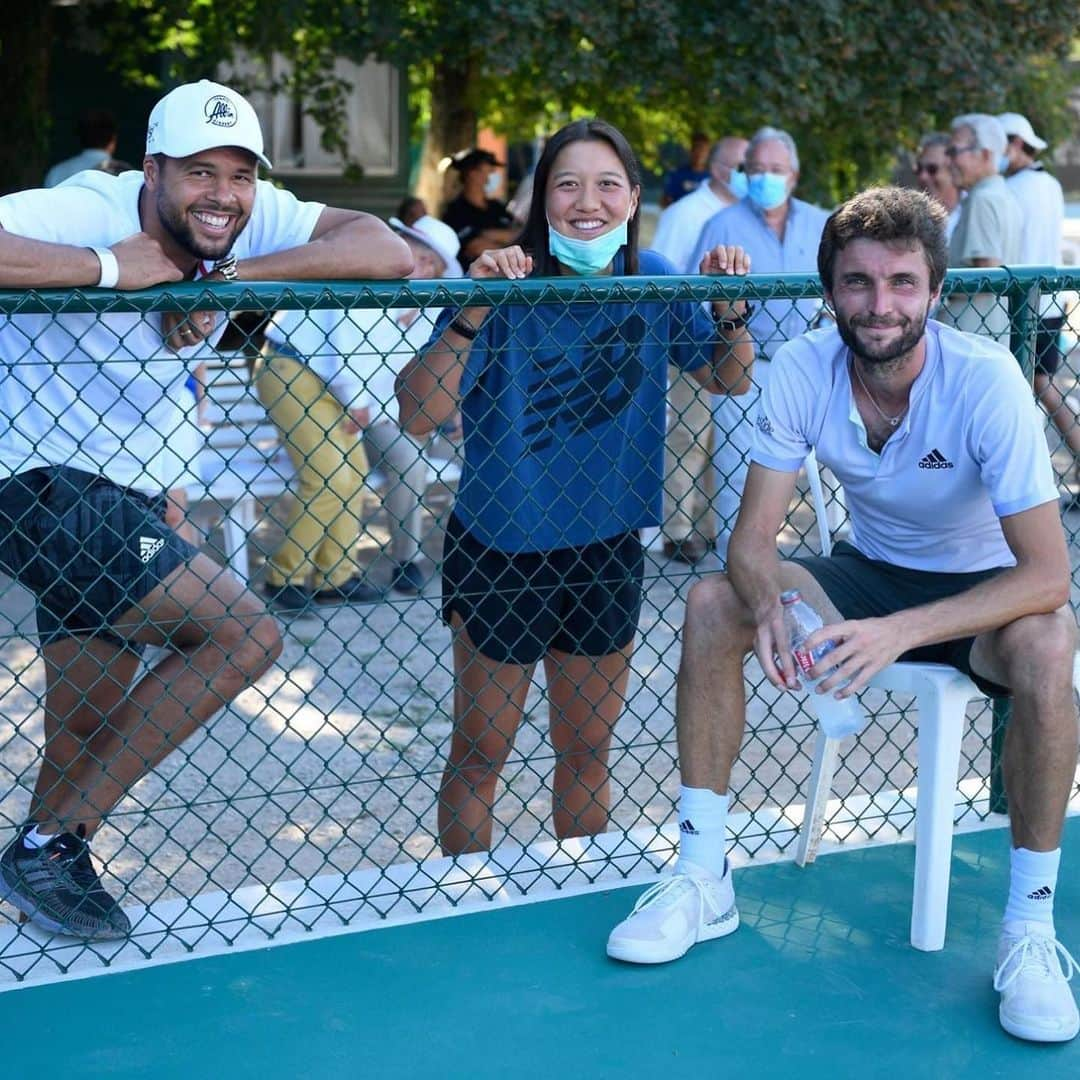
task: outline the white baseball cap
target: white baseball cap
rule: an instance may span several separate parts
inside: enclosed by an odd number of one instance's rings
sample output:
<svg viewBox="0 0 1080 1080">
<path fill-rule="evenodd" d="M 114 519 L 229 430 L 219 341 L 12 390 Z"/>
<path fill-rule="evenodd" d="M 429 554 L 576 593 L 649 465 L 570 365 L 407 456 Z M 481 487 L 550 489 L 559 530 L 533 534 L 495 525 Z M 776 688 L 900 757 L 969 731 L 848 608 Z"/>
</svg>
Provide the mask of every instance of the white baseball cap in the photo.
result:
<svg viewBox="0 0 1080 1080">
<path fill-rule="evenodd" d="M 208 80 L 177 86 L 156 103 L 150 115 L 147 133 L 146 154 L 162 154 L 176 158 L 188 157 L 206 150 L 224 147 L 238 147 L 251 152 L 268 169 L 273 168 L 264 153 L 263 135 L 257 115 L 248 101 L 233 89 Z"/>
<path fill-rule="evenodd" d="M 406 226 L 399 218 L 391 217 L 388 222 L 389 226 L 400 233 L 409 236 L 430 248 L 443 259 L 446 265 L 445 277 L 463 277 L 463 271 L 457 256 L 460 249 L 460 241 L 454 229 L 444 222 L 430 215 L 425 215 L 414 222 L 411 226 Z"/>
<path fill-rule="evenodd" d="M 1019 138 L 1027 145 L 1038 151 L 1046 150 L 1048 144 L 1036 134 L 1027 118 L 1021 114 L 1013 113 L 1003 113 L 997 117 L 1007 136 L 1014 136 Z"/>
</svg>

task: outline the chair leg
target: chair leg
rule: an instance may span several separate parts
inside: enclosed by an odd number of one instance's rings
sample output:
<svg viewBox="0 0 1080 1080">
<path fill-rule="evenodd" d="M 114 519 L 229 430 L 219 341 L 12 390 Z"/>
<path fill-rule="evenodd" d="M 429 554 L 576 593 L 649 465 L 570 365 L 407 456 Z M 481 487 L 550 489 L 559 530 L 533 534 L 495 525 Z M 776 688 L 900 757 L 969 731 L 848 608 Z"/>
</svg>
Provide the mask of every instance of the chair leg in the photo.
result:
<svg viewBox="0 0 1080 1080">
<path fill-rule="evenodd" d="M 801 868 L 815 860 L 824 826 L 827 804 L 831 793 L 838 755 L 840 740 L 827 738 L 818 727 L 815 732 L 815 752 L 803 820 L 798 839 L 795 860 Z"/>
<path fill-rule="evenodd" d="M 249 581 L 249 568 L 247 542 L 255 524 L 255 513 L 254 496 L 246 495 L 235 501 L 229 508 L 223 520 L 223 528 L 225 543 L 225 554 L 229 565 L 245 584 Z"/>
<path fill-rule="evenodd" d="M 970 684 L 964 679 L 945 686 L 930 686 L 920 690 L 918 697 L 918 786 L 916 808 L 916 858 L 911 928 L 911 945 L 926 952 L 944 948 L 959 761 L 967 706 L 972 697 Z"/>
</svg>

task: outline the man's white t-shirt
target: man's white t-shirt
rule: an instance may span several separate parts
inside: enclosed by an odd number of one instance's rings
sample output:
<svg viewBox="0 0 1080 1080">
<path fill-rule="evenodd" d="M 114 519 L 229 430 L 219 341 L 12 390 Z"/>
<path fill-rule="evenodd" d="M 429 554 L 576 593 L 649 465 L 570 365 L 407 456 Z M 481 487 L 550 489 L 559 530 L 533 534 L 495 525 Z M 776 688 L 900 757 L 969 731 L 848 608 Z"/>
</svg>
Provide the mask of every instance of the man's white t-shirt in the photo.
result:
<svg viewBox="0 0 1080 1080">
<path fill-rule="evenodd" d="M 1006 349 L 987 339 L 932 322 L 927 323 L 925 365 L 912 386 L 908 413 L 879 454 L 868 448 L 866 432 L 852 393 L 848 351 L 834 326 L 811 332 L 784 345 L 774 357 L 770 380 L 762 395 L 751 460 L 776 471 L 797 472 L 810 448 L 843 484 L 852 525 L 850 541 L 866 557 L 918 570 L 965 573 L 1016 564 L 998 520 L 1058 499 L 1040 411 L 1016 361 Z"/>
<path fill-rule="evenodd" d="M 398 422 L 398 412 L 394 387 L 396 375 L 430 339 L 441 309 L 349 309 L 339 310 L 278 311 L 267 327 L 266 336 L 273 344 L 286 347 L 314 371 L 344 408 L 369 408 L 371 422 Z"/>
<path fill-rule="evenodd" d="M 13 315 L 0 322 L 0 419 L 0 477 L 44 466 L 63 465 L 103 476 L 121 486 L 156 492 L 168 481 L 153 474 L 166 438 L 178 425 L 182 387 L 202 345 L 173 353 L 162 340 L 160 311 L 144 314 L 101 314 Z M 28 190 L 0 198 L 0 228 L 30 239 L 80 246 L 108 247 L 141 231 L 138 207 L 143 173 L 134 171 L 115 177 L 105 173 L 83 172 L 56 188 Z M 291 248 L 309 241 L 324 206 L 305 202 L 265 181 L 258 181 L 252 216 L 232 248 L 239 260 Z"/>
<path fill-rule="evenodd" d="M 1019 263 L 1027 265 L 1057 266 L 1061 261 L 1061 249 L 1064 218 L 1064 198 L 1061 185 L 1054 177 L 1040 167 L 1022 170 L 1006 178 L 1006 186 L 1019 205 L 1022 215 Z"/>
<path fill-rule="evenodd" d="M 698 265 L 691 265 L 693 256 L 706 223 L 713 217 L 732 203 L 720 199 L 711 189 L 708 181 L 704 181 L 697 189 L 681 198 L 661 212 L 654 237 L 648 247 L 662 254 L 683 274 L 697 274 Z"/>
</svg>

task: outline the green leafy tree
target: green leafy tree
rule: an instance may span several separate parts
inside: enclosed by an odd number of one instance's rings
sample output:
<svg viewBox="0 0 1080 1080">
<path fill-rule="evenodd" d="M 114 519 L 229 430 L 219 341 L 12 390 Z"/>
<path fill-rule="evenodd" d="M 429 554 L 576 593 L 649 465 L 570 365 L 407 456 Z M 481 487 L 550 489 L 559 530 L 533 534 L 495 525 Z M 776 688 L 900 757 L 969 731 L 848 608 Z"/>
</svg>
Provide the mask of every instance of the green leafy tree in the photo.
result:
<svg viewBox="0 0 1080 1080">
<path fill-rule="evenodd" d="M 685 140 L 691 130 L 748 132 L 764 122 L 786 127 L 800 143 L 805 191 L 828 202 L 887 174 L 896 151 L 961 111 L 1020 109 L 1053 137 L 1066 133 L 1064 58 L 1075 30 L 1075 0 L 910 0 L 902 4 L 868 0 L 783 0 L 764 8 L 747 0 L 651 0 L 412 0 L 390 4 L 355 0 L 82 0 L 79 39 L 132 82 L 153 85 L 161 80 L 206 76 L 241 51 L 260 58 L 278 52 L 293 63 L 283 84 L 323 126 L 325 145 L 343 152 L 344 105 L 351 88 L 332 73 L 335 56 L 387 59 L 409 72 L 416 126 L 424 132 L 422 183 L 430 195 L 441 158 L 472 143 L 481 122 L 518 138 L 544 132 L 574 116 L 597 113 L 623 127 L 647 165 L 655 166 L 662 143 Z M 15 122 L 17 151 L 0 158 L 0 186 L 12 187 L 12 163 L 19 155 L 40 173 L 41 128 Z M 40 27 L 45 0 L 23 0 L 13 20 Z M 0 31 L 0 54 L 10 61 L 14 31 L 10 19 Z M 31 48 L 38 82 L 41 50 Z M 11 87 L 14 75 L 0 64 L 1 76 Z"/>
</svg>

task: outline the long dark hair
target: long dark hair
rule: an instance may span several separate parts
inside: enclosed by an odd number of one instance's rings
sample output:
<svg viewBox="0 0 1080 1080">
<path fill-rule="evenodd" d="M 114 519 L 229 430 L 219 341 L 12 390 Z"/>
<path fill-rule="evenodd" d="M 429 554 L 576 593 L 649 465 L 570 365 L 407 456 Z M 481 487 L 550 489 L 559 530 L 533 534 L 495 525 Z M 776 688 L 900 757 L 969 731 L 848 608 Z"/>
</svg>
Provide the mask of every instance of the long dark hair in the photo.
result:
<svg viewBox="0 0 1080 1080">
<path fill-rule="evenodd" d="M 611 124 L 599 119 L 575 121 L 563 127 L 548 140 L 536 168 L 529 214 L 517 242 L 534 260 L 533 276 L 552 276 L 558 273 L 559 263 L 550 253 L 546 212 L 546 189 L 554 161 L 565 146 L 576 141 L 603 141 L 609 143 L 625 170 L 631 186 L 639 191 L 638 205 L 628 223 L 627 242 L 624 248 L 624 274 L 636 274 L 638 270 L 638 243 L 640 208 L 641 173 L 635 156 L 625 136 Z"/>
</svg>

